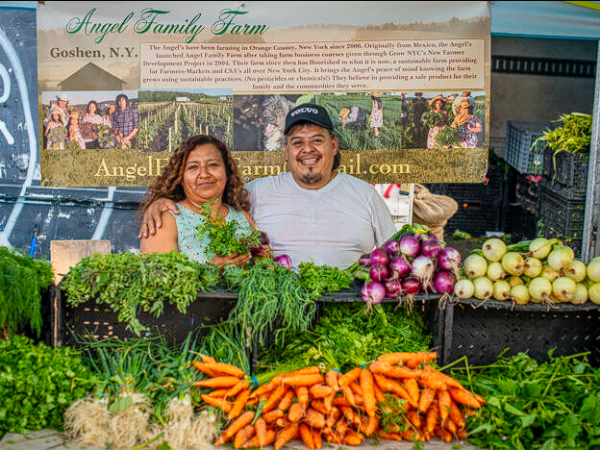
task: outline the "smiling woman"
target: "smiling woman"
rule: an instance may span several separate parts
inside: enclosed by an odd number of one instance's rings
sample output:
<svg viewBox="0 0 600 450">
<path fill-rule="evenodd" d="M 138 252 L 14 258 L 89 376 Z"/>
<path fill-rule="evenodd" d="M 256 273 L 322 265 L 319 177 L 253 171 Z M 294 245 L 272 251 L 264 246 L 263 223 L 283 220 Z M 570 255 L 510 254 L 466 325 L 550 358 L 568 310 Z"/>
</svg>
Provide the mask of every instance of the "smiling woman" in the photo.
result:
<svg viewBox="0 0 600 450">
<path fill-rule="evenodd" d="M 140 250 L 147 253 L 154 252 L 162 253 L 177 250 L 200 262 L 207 262 L 220 266 L 228 264 L 246 264 L 250 258 L 250 254 L 216 255 L 207 250 L 209 243 L 208 233 L 199 234 L 197 228 L 206 225 L 206 210 L 211 219 L 221 218 L 227 223 L 237 222 L 237 237 L 250 234 L 254 224 L 246 211 L 250 208 L 249 196 L 244 188 L 233 158 L 224 143 L 211 136 L 199 135 L 185 140 L 175 151 L 163 173 L 149 189 L 142 207 L 143 213 L 155 199 L 166 198 L 176 202 L 177 212 L 165 210 L 161 216 L 163 226 L 158 229 L 156 234 L 141 239 Z"/>
</svg>

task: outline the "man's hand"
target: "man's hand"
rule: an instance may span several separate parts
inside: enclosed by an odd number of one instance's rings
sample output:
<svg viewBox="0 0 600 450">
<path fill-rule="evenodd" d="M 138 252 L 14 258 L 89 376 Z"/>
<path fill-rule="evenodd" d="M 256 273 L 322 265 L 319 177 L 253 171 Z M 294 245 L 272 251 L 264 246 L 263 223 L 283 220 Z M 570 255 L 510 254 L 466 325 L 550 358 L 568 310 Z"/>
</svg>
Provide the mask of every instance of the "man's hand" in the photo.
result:
<svg viewBox="0 0 600 450">
<path fill-rule="evenodd" d="M 227 256 L 219 256 L 215 255 L 208 263 L 213 264 L 219 267 L 223 267 L 231 265 L 237 265 L 243 267 L 249 262 L 251 258 L 251 253 L 241 255 L 235 254 Z"/>
<path fill-rule="evenodd" d="M 160 228 L 162 225 L 161 216 L 163 212 L 171 211 L 175 214 L 180 214 L 176 204 L 172 200 L 165 198 L 159 198 L 150 205 L 144 214 L 138 237 L 139 239 L 146 238 L 150 235 L 154 235 L 156 232 L 156 228 Z"/>
</svg>

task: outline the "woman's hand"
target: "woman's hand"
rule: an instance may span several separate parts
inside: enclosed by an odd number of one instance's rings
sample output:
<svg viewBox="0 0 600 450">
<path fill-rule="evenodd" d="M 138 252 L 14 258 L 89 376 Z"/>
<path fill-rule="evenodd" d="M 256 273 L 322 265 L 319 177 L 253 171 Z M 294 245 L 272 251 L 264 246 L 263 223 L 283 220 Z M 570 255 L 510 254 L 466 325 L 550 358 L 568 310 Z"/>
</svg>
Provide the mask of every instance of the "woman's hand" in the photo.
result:
<svg viewBox="0 0 600 450">
<path fill-rule="evenodd" d="M 208 263 L 218 266 L 216 267 L 223 267 L 231 265 L 237 265 L 242 267 L 246 265 L 250 261 L 251 257 L 250 253 L 239 255 L 237 253 L 227 256 L 219 256 L 215 255 Z"/>
<path fill-rule="evenodd" d="M 144 214 L 138 237 L 139 239 L 145 238 L 156 233 L 156 228 L 160 228 L 162 225 L 161 216 L 163 212 L 171 211 L 175 214 L 180 214 L 176 204 L 172 200 L 165 198 L 159 198 L 150 205 Z"/>
</svg>

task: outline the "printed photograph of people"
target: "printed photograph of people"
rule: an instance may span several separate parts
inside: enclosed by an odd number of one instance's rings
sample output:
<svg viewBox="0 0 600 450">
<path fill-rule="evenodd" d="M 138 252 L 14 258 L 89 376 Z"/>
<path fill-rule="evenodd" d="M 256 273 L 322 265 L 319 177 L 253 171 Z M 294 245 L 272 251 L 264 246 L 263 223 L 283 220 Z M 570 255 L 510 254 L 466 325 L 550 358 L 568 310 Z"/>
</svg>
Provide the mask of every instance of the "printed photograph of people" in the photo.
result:
<svg viewBox="0 0 600 450">
<path fill-rule="evenodd" d="M 137 91 L 70 91 L 68 92 L 43 92 L 40 108 L 41 132 L 41 148 L 49 150 L 106 149 L 137 149 L 137 137 L 139 130 L 139 117 L 137 109 Z"/>
<path fill-rule="evenodd" d="M 412 130 L 414 144 L 407 148 L 477 148 L 483 146 L 485 137 L 484 133 L 485 113 L 485 92 L 478 92 L 464 91 L 459 93 L 444 92 L 440 93 L 425 93 L 421 92 L 407 93 L 405 97 L 407 105 L 407 126 Z"/>
<path fill-rule="evenodd" d="M 181 142 L 192 136 L 203 134 L 215 137 L 230 147 L 233 142 L 233 115 L 232 110 L 233 98 L 231 89 L 184 89 L 180 90 L 164 89 L 139 90 L 138 109 L 140 120 L 140 126 L 138 138 L 138 144 L 141 150 L 154 152 L 169 151 L 174 151 Z"/>
</svg>

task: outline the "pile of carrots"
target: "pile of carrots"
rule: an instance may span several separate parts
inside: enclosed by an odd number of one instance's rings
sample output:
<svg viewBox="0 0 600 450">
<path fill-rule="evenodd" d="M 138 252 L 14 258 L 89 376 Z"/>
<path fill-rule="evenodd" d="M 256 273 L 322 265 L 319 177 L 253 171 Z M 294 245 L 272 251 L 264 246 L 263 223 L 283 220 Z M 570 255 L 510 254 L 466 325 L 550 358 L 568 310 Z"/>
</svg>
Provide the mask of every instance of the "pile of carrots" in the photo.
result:
<svg viewBox="0 0 600 450">
<path fill-rule="evenodd" d="M 276 375 L 268 382 L 252 390 L 250 380 L 240 368 L 216 362 L 212 357 L 202 356 L 202 362 L 193 361 L 194 368 L 211 377 L 195 383 L 199 387 L 216 389 L 201 397 L 206 404 L 220 408 L 231 422 L 214 444 L 222 445 L 233 440 L 234 448 L 262 447 L 273 444 L 277 450 L 293 439 L 300 438 L 309 449 L 321 449 L 323 441 L 352 446 L 360 445 L 366 436 L 377 436 L 381 439 L 427 441 L 436 435 L 449 443 L 453 438 L 466 438 L 465 415 L 473 415 L 485 402 L 481 396 L 472 393 L 451 377 L 426 364 L 436 359 L 436 352 L 401 352 L 382 355 L 368 366 L 354 368 L 345 374 L 332 369 L 323 376 L 318 367 L 314 366 Z"/>
</svg>

